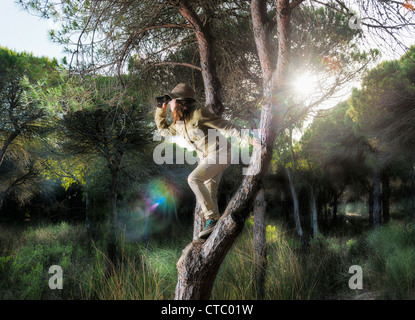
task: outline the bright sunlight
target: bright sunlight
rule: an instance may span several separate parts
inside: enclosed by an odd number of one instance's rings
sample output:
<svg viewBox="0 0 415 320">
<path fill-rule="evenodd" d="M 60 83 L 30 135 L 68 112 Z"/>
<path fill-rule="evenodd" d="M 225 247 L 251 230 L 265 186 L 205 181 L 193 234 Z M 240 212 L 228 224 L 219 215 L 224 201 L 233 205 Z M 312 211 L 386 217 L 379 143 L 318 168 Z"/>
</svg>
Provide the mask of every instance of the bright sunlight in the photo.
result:
<svg viewBox="0 0 415 320">
<path fill-rule="evenodd" d="M 293 86 L 295 91 L 298 95 L 305 96 L 312 95 L 318 88 L 318 80 L 317 76 L 310 73 L 311 72 L 306 72 L 298 77 L 293 83 Z"/>
</svg>

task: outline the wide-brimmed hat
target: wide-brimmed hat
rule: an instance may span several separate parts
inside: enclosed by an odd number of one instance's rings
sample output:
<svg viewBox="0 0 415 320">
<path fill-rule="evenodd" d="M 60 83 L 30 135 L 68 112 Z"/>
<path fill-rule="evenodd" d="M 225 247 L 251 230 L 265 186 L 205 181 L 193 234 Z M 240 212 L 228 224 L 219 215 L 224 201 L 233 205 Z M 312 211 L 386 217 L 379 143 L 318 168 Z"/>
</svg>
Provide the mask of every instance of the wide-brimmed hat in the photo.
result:
<svg viewBox="0 0 415 320">
<path fill-rule="evenodd" d="M 185 84 L 183 83 L 179 83 L 170 93 L 166 93 L 166 95 L 170 97 L 172 99 L 176 99 L 180 100 L 187 99 L 195 99 L 195 94 L 194 90 Z"/>
</svg>

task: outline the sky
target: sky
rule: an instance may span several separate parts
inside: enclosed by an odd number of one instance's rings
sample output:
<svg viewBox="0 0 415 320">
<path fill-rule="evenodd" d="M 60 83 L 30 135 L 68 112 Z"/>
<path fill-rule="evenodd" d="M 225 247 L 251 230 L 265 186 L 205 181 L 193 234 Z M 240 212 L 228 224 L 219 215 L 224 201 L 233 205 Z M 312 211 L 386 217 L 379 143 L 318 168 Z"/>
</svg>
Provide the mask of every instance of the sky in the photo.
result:
<svg viewBox="0 0 415 320">
<path fill-rule="evenodd" d="M 14 0 L 0 0 L 0 45 L 19 52 L 23 51 L 30 52 L 39 57 L 44 56 L 51 58 L 56 58 L 60 61 L 65 55 L 61 46 L 52 42 L 49 37 L 48 30 L 53 29 L 53 21 L 42 19 L 39 17 L 29 13 L 23 9 L 21 5 Z"/>
</svg>

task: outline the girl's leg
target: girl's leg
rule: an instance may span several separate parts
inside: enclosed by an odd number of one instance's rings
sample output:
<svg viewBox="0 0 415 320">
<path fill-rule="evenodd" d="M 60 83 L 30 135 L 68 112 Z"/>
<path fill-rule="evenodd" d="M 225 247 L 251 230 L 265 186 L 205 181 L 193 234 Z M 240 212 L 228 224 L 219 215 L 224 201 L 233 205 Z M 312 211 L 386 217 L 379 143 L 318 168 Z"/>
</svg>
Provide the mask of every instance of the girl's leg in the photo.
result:
<svg viewBox="0 0 415 320">
<path fill-rule="evenodd" d="M 228 163 L 224 164 L 217 163 L 211 164 L 206 161 L 202 161 L 191 173 L 188 178 L 188 183 L 195 195 L 203 210 L 205 219 L 213 219 L 218 220 L 220 216 L 218 211 L 217 200 L 217 189 L 223 172 L 230 164 L 229 160 Z"/>
<path fill-rule="evenodd" d="M 220 181 L 223 174 L 223 171 L 222 171 L 212 178 L 205 181 L 205 185 L 209 191 L 210 194 L 213 202 L 215 206 L 215 212 L 219 213 L 217 194 Z M 205 215 L 205 220 L 212 219 L 218 220 L 214 217 L 212 217 L 208 215 Z"/>
</svg>

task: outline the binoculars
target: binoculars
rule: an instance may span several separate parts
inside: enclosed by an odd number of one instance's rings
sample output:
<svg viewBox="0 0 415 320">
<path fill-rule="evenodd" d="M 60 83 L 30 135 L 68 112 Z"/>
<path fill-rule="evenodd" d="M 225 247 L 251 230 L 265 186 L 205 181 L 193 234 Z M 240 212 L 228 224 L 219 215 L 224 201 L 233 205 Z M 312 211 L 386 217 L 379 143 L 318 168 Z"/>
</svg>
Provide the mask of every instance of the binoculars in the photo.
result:
<svg viewBox="0 0 415 320">
<path fill-rule="evenodd" d="M 165 95 L 164 96 L 156 97 L 156 99 L 157 107 L 162 108 L 162 105 L 165 103 L 167 103 L 172 100 L 169 96 Z"/>
</svg>

